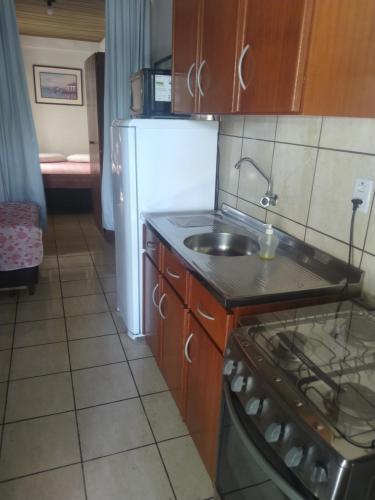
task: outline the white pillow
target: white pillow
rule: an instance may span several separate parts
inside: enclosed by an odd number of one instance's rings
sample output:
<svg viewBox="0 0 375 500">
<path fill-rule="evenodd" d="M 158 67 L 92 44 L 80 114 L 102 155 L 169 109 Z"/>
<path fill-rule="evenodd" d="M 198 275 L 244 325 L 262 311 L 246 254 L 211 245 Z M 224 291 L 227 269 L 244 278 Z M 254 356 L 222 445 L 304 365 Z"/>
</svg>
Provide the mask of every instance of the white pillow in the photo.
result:
<svg viewBox="0 0 375 500">
<path fill-rule="evenodd" d="M 90 159 L 89 154 L 72 154 L 67 157 L 67 160 L 71 162 L 88 163 L 90 162 Z"/>
<path fill-rule="evenodd" d="M 56 153 L 40 153 L 39 155 L 39 159 L 40 163 L 48 163 L 63 162 L 67 161 L 66 157 L 64 154 Z"/>
</svg>

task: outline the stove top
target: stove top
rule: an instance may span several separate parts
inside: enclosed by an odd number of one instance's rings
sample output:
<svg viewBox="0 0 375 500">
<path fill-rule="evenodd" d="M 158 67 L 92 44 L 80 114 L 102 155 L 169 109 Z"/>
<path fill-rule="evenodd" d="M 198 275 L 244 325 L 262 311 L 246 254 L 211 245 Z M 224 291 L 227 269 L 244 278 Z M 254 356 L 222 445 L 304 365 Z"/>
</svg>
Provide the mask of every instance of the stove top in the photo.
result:
<svg viewBox="0 0 375 500">
<path fill-rule="evenodd" d="M 242 320 L 242 325 L 248 325 L 237 330 L 241 342 L 253 345 L 269 365 L 278 369 L 287 383 L 311 409 L 319 414 L 334 432 L 328 433 L 330 442 L 349 458 L 355 458 L 375 452 L 375 313 L 351 301 L 347 301 L 261 315 Z M 254 351 L 248 349 L 249 356 Z"/>
</svg>

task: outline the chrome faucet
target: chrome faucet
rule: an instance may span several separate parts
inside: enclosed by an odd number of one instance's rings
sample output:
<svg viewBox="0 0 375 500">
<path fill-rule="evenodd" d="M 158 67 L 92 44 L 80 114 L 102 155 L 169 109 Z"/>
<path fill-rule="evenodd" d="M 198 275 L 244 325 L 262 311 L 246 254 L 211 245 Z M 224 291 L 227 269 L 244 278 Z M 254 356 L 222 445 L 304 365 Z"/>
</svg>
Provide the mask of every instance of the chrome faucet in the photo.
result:
<svg viewBox="0 0 375 500">
<path fill-rule="evenodd" d="M 264 196 L 260 200 L 260 204 L 263 208 L 267 208 L 271 205 L 276 205 L 278 197 L 274 192 L 273 194 L 272 186 L 272 182 L 271 178 L 266 175 L 263 171 L 251 158 L 247 157 L 242 157 L 234 166 L 234 168 L 239 169 L 242 163 L 246 161 L 246 162 L 250 163 L 267 182 L 268 184 L 267 190 Z"/>
</svg>

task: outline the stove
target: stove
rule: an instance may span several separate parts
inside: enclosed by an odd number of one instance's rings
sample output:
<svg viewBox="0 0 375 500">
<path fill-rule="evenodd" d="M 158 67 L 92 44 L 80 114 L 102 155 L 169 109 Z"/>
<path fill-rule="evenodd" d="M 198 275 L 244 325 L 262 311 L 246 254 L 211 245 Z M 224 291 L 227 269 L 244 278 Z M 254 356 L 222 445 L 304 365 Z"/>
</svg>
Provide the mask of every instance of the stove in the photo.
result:
<svg viewBox="0 0 375 500">
<path fill-rule="evenodd" d="M 242 326 L 233 332 L 227 347 L 224 368 L 224 378 L 233 396 L 243 409 L 243 413 L 279 460 L 305 492 L 315 498 L 325 500 L 357 498 L 370 500 L 375 498 L 375 313 L 352 300 L 260 315 L 242 319 Z"/>
</svg>

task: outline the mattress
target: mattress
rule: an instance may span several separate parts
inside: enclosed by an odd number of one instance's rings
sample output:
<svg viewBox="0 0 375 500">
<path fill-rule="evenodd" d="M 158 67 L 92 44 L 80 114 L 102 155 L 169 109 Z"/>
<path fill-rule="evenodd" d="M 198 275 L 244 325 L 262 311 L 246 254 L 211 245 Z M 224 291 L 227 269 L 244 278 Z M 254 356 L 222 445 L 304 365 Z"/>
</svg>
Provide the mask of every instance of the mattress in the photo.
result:
<svg viewBox="0 0 375 500">
<path fill-rule="evenodd" d="M 43 175 L 62 175 L 66 174 L 73 175 L 90 175 L 90 163 L 84 162 L 86 163 L 72 162 L 59 162 L 55 163 L 41 163 L 41 170 Z"/>
<path fill-rule="evenodd" d="M 42 231 L 39 226 L 39 209 L 37 205 L 33 203 L 23 203 L 0 203 L 0 271 L 8 271 L 39 266 L 43 259 Z"/>
</svg>

